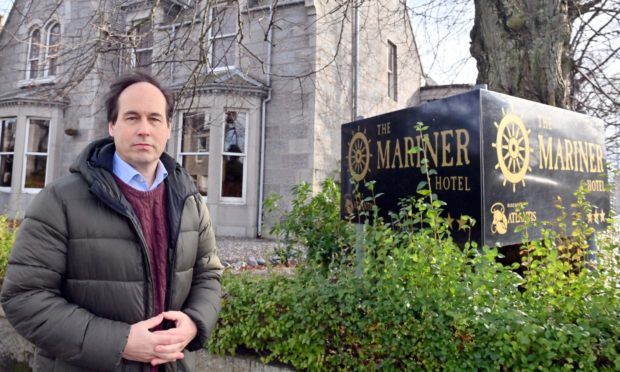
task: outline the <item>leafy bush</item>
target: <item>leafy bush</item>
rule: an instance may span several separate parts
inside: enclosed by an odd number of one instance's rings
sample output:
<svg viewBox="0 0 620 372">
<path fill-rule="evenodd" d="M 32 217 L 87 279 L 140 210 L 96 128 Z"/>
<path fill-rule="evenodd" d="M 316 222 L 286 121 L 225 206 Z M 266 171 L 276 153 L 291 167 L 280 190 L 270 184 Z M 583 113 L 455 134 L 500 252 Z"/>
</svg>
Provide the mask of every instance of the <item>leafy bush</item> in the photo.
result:
<svg viewBox="0 0 620 372">
<path fill-rule="evenodd" d="M 285 246 L 279 248 L 279 253 L 285 260 L 293 256 L 299 256 L 306 254 L 309 261 L 326 269 L 331 265 L 347 257 L 351 253 L 354 240 L 354 229 L 352 225 L 340 219 L 340 191 L 339 186 L 333 179 L 326 179 L 322 184 L 322 191 L 315 196 L 311 196 L 311 186 L 307 183 L 303 183 L 293 188 L 292 210 L 284 213 L 279 222 L 275 223 L 271 230 L 272 234 L 283 238 Z M 298 247 L 302 247 L 306 252 L 300 252 Z"/>
<path fill-rule="evenodd" d="M 14 223 L 5 216 L 0 214 L 0 284 L 4 277 L 10 251 L 11 251 L 13 244 L 15 238 L 16 230 Z"/>
<path fill-rule="evenodd" d="M 275 360 L 309 370 L 620 370 L 620 324 L 619 235 L 615 230 L 599 239 L 598 262 L 588 261 L 583 251 L 592 232 L 580 219 L 590 208 L 584 200 L 582 190 L 577 193 L 580 214 L 568 217 L 558 201 L 560 218 L 542 226 L 544 239 L 523 245 L 525 274 L 521 277 L 510 268 L 497 263 L 498 249 L 467 244 L 461 248 L 451 240 L 440 212 L 442 203 L 432 199 L 429 190 L 421 189 L 418 197 L 403 202 L 401 211 L 388 222 L 378 220 L 364 226 L 364 264 L 361 273 L 354 268 L 353 235 L 333 211 L 339 204 L 323 203 L 319 209 L 307 207 L 321 194 L 297 204 L 289 214 L 288 237 L 305 244 L 316 238 L 321 241 L 307 263 L 290 275 L 226 274 L 223 279 L 226 295 L 219 325 L 209 340 L 211 352 L 233 354 L 242 347 L 259 352 L 265 361 Z M 560 239 L 555 230 L 561 231 L 570 223 L 575 231 L 572 240 Z M 329 242 L 345 250 L 322 255 L 318 252 L 331 252 Z M 338 231 L 347 231 L 346 240 L 337 238 Z M 523 233 L 536 226 L 527 222 Z M 334 260 L 339 255 L 349 258 Z"/>
</svg>

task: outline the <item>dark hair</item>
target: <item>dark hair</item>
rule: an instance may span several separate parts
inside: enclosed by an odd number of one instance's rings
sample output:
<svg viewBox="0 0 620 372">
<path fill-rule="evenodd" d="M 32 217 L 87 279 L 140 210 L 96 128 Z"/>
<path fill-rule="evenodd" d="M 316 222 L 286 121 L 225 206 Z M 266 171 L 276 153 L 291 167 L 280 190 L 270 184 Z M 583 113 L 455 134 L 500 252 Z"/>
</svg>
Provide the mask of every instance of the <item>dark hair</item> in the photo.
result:
<svg viewBox="0 0 620 372">
<path fill-rule="evenodd" d="M 107 113 L 107 121 L 112 123 L 116 122 L 118 115 L 118 98 L 125 89 L 134 84 L 144 82 L 151 84 L 157 88 L 164 95 L 166 102 L 166 115 L 169 126 L 172 119 L 174 104 L 174 98 L 172 93 L 161 86 L 161 85 L 155 78 L 148 74 L 140 71 L 136 71 L 122 76 L 110 85 L 110 89 L 106 96 L 105 105 Z"/>
</svg>

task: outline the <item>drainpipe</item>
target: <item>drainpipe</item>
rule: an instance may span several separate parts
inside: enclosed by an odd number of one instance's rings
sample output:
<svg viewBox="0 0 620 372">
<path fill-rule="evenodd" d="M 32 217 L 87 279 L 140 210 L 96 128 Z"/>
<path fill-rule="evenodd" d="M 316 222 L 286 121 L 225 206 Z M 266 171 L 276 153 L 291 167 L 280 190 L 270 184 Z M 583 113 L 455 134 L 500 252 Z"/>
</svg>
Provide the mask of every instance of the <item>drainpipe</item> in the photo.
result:
<svg viewBox="0 0 620 372">
<path fill-rule="evenodd" d="M 352 38 L 352 70 L 352 102 L 351 121 L 358 119 L 358 109 L 359 87 L 359 78 L 358 80 L 359 73 L 359 3 L 356 1 L 353 6 Z"/>
<path fill-rule="evenodd" d="M 267 58 L 266 69 L 268 93 L 267 97 L 262 101 L 261 112 L 261 118 L 259 166 L 259 185 L 258 200 L 257 237 L 262 239 L 263 209 L 264 187 L 265 153 L 266 119 L 267 104 L 271 101 L 272 96 L 271 81 L 272 48 L 273 28 L 271 24 L 267 36 Z M 273 3 L 270 4 L 270 20 L 273 20 Z"/>
</svg>

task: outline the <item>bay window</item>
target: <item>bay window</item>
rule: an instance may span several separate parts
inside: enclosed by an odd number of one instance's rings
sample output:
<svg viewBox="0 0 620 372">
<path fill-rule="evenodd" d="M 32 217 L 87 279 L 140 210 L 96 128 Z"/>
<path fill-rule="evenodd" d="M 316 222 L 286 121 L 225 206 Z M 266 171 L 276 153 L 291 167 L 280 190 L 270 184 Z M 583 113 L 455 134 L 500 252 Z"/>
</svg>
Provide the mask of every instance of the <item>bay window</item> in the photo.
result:
<svg viewBox="0 0 620 372">
<path fill-rule="evenodd" d="M 45 186 L 47 167 L 50 121 L 47 119 L 39 119 L 29 118 L 26 133 L 26 146 L 24 154 L 24 170 L 23 187 L 26 189 L 40 189 Z"/>
<path fill-rule="evenodd" d="M 222 198 L 243 198 L 244 194 L 245 184 L 244 180 L 245 176 L 246 158 L 246 142 L 247 112 L 227 111 L 225 114 L 224 135 L 222 155 L 222 163 L 221 194 Z"/>
<path fill-rule="evenodd" d="M 16 127 L 16 118 L 7 118 L 3 119 L 0 119 L 0 188 L 6 188 L 10 189 L 13 175 L 13 169 L 15 145 Z"/>
<path fill-rule="evenodd" d="M 209 169 L 208 165 L 209 161 L 210 145 L 210 127 L 208 121 L 208 116 L 203 112 L 189 112 L 182 115 L 182 126 L 180 150 L 179 155 L 181 164 L 189 173 L 193 179 L 201 195 L 207 196 L 207 184 L 209 173 Z"/>
</svg>

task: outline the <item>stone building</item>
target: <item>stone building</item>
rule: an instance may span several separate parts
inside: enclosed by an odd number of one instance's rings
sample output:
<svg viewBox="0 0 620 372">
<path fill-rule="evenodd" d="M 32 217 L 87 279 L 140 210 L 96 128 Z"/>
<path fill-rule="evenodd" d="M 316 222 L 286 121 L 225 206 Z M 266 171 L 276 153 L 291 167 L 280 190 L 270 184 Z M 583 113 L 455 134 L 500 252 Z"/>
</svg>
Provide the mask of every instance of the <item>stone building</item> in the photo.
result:
<svg viewBox="0 0 620 372">
<path fill-rule="evenodd" d="M 0 208 L 18 219 L 34 196 L 44 185 L 67 173 L 71 163 L 88 142 L 108 135 L 102 99 L 110 82 L 122 73 L 134 69 L 148 70 L 176 93 L 178 100 L 172 125 L 174 132 L 166 150 L 188 169 L 209 206 L 218 235 L 260 236 L 261 201 L 270 191 L 284 195 L 284 201 L 290 200 L 290 188 L 304 180 L 316 187 L 326 176 L 338 176 L 340 152 L 340 125 L 360 116 L 370 116 L 418 104 L 423 74 L 408 15 L 399 0 L 363 1 L 357 8 L 346 2 L 319 0 L 239 0 L 235 1 L 195 0 L 16 0 L 0 36 Z"/>
</svg>

